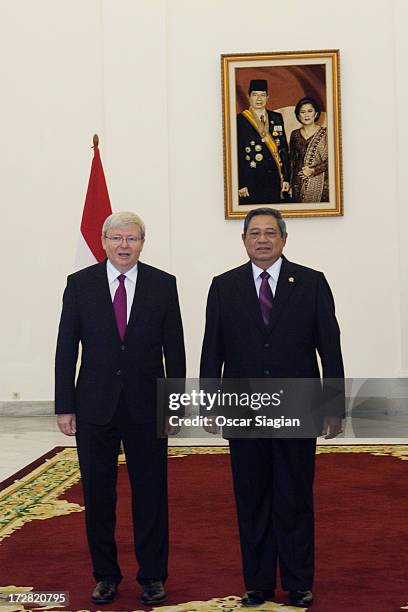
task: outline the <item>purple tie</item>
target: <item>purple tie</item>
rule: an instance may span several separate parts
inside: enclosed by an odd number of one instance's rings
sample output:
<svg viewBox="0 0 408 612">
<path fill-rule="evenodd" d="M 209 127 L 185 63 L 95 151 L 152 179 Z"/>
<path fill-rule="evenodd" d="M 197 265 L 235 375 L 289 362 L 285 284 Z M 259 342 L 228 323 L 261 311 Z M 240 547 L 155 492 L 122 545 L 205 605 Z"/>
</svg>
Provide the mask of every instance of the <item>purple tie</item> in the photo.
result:
<svg viewBox="0 0 408 612">
<path fill-rule="evenodd" d="M 125 285 L 125 280 L 126 276 L 122 274 L 117 277 L 119 281 L 119 285 L 115 293 L 113 301 L 113 305 L 118 329 L 120 336 L 123 341 L 125 335 L 127 323 L 127 297 Z"/>
<path fill-rule="evenodd" d="M 269 326 L 270 315 L 272 307 L 273 299 L 273 294 L 270 286 L 268 280 L 271 277 L 267 271 L 263 271 L 260 275 L 262 280 L 259 293 L 259 299 L 263 320 L 266 326 Z"/>
</svg>

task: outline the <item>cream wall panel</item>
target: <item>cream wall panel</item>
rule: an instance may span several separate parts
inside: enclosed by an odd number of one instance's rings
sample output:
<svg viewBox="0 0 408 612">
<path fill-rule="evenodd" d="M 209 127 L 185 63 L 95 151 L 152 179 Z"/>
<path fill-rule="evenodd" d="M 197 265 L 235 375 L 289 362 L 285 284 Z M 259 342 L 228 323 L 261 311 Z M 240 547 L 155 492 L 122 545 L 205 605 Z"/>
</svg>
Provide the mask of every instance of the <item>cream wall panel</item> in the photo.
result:
<svg viewBox="0 0 408 612">
<path fill-rule="evenodd" d="M 109 166 L 109 188 L 113 210 L 132 210 L 141 215 L 147 226 L 147 238 L 143 259 L 147 262 L 170 271 L 172 264 L 170 259 L 171 239 L 171 208 L 169 199 L 167 82 L 166 69 L 166 14 L 164 1 L 142 2 L 131 0 L 103 0 L 104 77 L 104 101 L 107 136 L 105 146 L 107 152 L 105 157 Z"/>
<path fill-rule="evenodd" d="M 408 377 L 408 241 L 407 237 L 408 225 L 408 209 L 407 178 L 408 156 L 407 150 L 408 134 L 408 124 L 406 118 L 406 109 L 408 97 L 408 85 L 406 76 L 408 72 L 408 42 L 406 28 L 408 21 L 408 3 L 404 0 L 397 0 L 395 4 L 394 16 L 395 30 L 395 85 L 396 103 L 394 112 L 396 117 L 397 145 L 395 152 L 395 167 L 397 175 L 397 192 L 398 210 L 394 220 L 398 223 L 398 230 L 391 235 L 390 239 L 396 242 L 399 248 L 399 266 L 398 289 L 400 293 L 401 339 L 401 376 Z"/>
<path fill-rule="evenodd" d="M 319 0 L 312 3 L 258 1 L 256 14 L 252 3 L 222 0 L 197 4 L 182 0 L 168 2 L 168 77 L 171 198 L 176 203 L 174 214 L 177 218 L 173 233 L 175 269 L 181 269 L 185 286 L 186 322 L 189 331 L 191 373 L 197 372 L 203 325 L 203 306 L 211 276 L 246 261 L 240 241 L 241 222 L 223 220 L 221 93 L 219 59 L 220 53 L 283 50 L 341 48 L 341 56 L 345 218 L 293 219 L 288 220 L 289 239 L 286 249 L 287 256 L 293 260 L 325 271 L 335 294 L 343 336 L 346 369 L 349 376 L 393 376 L 399 369 L 399 331 L 398 242 L 383 237 L 396 235 L 396 187 L 395 160 L 396 134 L 393 18 L 386 1 L 343 2 L 335 5 Z M 386 155 L 380 130 L 386 131 Z M 384 219 L 384 205 L 392 215 Z M 379 96 L 379 74 L 384 95 Z M 183 265 L 187 252 L 189 263 Z"/>
<path fill-rule="evenodd" d="M 341 61 L 345 217 L 339 218 L 289 220 L 288 258 L 325 271 L 335 292 L 348 376 L 393 376 L 408 370 L 408 249 L 405 233 L 408 219 L 405 184 L 407 162 L 405 117 L 407 44 L 404 28 L 408 14 L 405 0 L 345 0 L 341 3 L 261 0 L 255 5 L 239 0 L 86 0 L 0 1 L 0 56 L 3 97 L 2 101 L 0 165 L 2 173 L 3 250 L 6 254 L 0 308 L 0 400 L 11 400 L 13 391 L 19 391 L 23 400 L 51 400 L 54 344 L 65 276 L 72 270 L 78 230 L 92 156 L 91 139 L 93 132 L 100 133 L 102 158 L 114 210 L 130 208 L 144 216 L 149 231 L 144 260 L 177 274 L 184 317 L 190 375 L 197 375 L 207 291 L 213 275 L 246 261 L 240 241 L 241 221 L 224 221 L 223 196 L 220 53 L 227 52 L 341 48 Z"/>
<path fill-rule="evenodd" d="M 19 392 L 24 400 L 50 399 L 53 394 L 53 359 L 56 331 L 65 277 L 72 270 L 78 229 L 90 168 L 92 136 L 94 130 L 103 131 L 102 97 L 101 14 L 99 1 L 14 0 L 0 3 L 0 70 L 2 78 L 1 125 L 2 145 L 0 149 L 2 230 L 1 239 L 5 255 L 3 294 L 0 303 L 0 400 L 12 399 L 12 392 Z"/>
</svg>

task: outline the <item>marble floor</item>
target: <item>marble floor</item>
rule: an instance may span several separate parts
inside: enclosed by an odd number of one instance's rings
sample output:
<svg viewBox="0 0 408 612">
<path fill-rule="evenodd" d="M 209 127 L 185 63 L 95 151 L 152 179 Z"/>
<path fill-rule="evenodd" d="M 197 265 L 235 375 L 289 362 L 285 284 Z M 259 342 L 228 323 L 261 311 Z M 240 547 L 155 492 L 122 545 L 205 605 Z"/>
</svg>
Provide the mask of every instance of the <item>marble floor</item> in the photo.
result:
<svg viewBox="0 0 408 612">
<path fill-rule="evenodd" d="M 58 431 L 54 416 L 23 416 L 17 417 L 1 416 L 0 421 L 0 482 L 12 475 L 25 466 L 56 446 L 75 446 L 75 438 L 65 436 Z M 345 433 L 335 440 L 335 444 L 408 444 L 408 428 L 405 420 L 399 420 L 394 418 L 391 427 L 389 422 L 383 423 L 376 421 L 371 423 L 363 422 L 364 432 L 369 431 L 370 437 L 356 438 L 351 429 L 351 424 L 346 422 Z M 219 437 L 209 435 L 205 438 L 170 438 L 170 444 L 176 446 L 225 445 L 225 441 Z M 319 437 L 318 444 L 333 444 L 333 440 L 325 440 Z M 373 437 L 379 431 L 387 432 L 387 437 Z M 356 424 L 354 419 L 353 425 L 357 432 Z"/>
</svg>

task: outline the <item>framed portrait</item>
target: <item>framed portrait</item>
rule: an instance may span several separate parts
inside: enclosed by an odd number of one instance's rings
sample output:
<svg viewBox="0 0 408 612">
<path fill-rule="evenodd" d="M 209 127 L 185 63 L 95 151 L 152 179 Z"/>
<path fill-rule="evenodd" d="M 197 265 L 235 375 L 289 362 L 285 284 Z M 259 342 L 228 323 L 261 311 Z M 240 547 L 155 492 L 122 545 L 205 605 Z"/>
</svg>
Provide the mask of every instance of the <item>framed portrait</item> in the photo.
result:
<svg viewBox="0 0 408 612">
<path fill-rule="evenodd" d="M 221 55 L 222 77 L 225 196 L 225 215 L 227 219 L 243 217 L 254 207 L 268 206 L 280 210 L 283 216 L 334 216 L 343 214 L 340 113 L 339 50 L 324 50 L 237 54 L 225 54 Z"/>
</svg>

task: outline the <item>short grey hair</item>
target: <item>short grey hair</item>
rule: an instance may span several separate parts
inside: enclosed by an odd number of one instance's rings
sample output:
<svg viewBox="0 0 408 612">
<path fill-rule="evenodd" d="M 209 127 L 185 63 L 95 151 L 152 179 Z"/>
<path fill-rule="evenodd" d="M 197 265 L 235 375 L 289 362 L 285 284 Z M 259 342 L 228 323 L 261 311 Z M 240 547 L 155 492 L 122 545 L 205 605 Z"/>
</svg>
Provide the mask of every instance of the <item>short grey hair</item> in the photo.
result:
<svg viewBox="0 0 408 612">
<path fill-rule="evenodd" d="M 247 230 L 250 222 L 253 217 L 260 215 L 270 215 L 274 217 L 277 221 L 280 232 L 282 239 L 287 233 L 286 228 L 286 224 L 279 210 L 271 208 L 261 207 L 251 210 L 246 216 L 244 222 L 243 235 L 246 236 Z"/>
<path fill-rule="evenodd" d="M 107 237 L 107 232 L 112 229 L 116 229 L 133 224 L 137 224 L 140 228 L 141 232 L 141 238 L 144 239 L 146 231 L 144 222 L 139 216 L 132 212 L 126 211 L 121 211 L 112 214 L 108 216 L 104 222 L 102 229 L 102 237 L 105 238 Z"/>
</svg>

